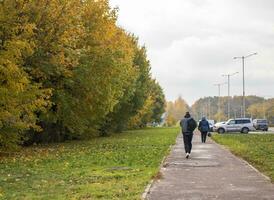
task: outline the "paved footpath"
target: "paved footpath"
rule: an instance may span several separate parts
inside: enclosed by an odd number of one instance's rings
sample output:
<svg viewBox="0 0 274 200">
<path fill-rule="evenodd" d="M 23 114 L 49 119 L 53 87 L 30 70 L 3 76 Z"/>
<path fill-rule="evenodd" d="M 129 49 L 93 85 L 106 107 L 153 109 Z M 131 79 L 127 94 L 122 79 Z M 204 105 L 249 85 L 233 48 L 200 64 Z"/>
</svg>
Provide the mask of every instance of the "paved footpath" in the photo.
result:
<svg viewBox="0 0 274 200">
<path fill-rule="evenodd" d="M 181 135 L 177 138 L 177 142 L 161 168 L 162 178 L 154 182 L 147 195 L 147 199 L 152 200 L 189 200 L 207 200 L 211 199 L 230 200 L 240 199 L 241 200 L 274 200 L 274 184 L 271 184 L 268 179 L 245 162 L 233 155 L 227 150 L 210 140 L 205 144 L 200 143 L 200 135 L 195 135 L 193 141 L 193 149 L 190 160 L 185 159 L 185 154 L 183 148 L 183 143 Z"/>
</svg>

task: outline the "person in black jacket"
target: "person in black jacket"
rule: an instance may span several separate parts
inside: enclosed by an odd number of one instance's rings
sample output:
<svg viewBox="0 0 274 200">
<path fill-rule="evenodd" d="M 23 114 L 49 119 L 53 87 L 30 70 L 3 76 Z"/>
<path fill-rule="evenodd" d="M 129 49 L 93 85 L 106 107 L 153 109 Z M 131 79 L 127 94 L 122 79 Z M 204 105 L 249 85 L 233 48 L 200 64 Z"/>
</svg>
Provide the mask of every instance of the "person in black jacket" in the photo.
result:
<svg viewBox="0 0 274 200">
<path fill-rule="evenodd" d="M 206 142 L 206 138 L 208 133 L 210 130 L 209 122 L 207 121 L 205 117 L 202 117 L 202 119 L 199 123 L 198 128 L 200 130 L 201 134 L 201 139 L 202 143 L 205 143 Z"/>
<path fill-rule="evenodd" d="M 192 143 L 193 133 L 194 129 L 197 127 L 197 123 L 196 122 L 191 116 L 189 112 L 186 112 L 185 116 L 184 117 L 180 122 L 180 127 L 181 125 L 183 137 L 185 150 L 186 156 L 186 158 L 189 158 L 191 151 L 192 147 Z M 193 123 L 195 125 L 190 125 Z"/>
</svg>

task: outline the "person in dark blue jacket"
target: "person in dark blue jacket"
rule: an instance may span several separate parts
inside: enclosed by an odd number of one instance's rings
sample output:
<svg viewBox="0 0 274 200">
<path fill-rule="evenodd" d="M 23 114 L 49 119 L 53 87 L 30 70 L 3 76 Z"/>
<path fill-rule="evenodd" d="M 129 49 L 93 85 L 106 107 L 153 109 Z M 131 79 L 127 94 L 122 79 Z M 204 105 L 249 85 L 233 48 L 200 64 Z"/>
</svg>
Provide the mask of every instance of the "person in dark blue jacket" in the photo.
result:
<svg viewBox="0 0 274 200">
<path fill-rule="evenodd" d="M 205 143 L 206 142 L 206 138 L 208 133 L 210 130 L 209 122 L 207 121 L 205 117 L 202 117 L 202 119 L 199 123 L 198 128 L 200 130 L 201 134 L 201 139 L 202 143 Z"/>
</svg>

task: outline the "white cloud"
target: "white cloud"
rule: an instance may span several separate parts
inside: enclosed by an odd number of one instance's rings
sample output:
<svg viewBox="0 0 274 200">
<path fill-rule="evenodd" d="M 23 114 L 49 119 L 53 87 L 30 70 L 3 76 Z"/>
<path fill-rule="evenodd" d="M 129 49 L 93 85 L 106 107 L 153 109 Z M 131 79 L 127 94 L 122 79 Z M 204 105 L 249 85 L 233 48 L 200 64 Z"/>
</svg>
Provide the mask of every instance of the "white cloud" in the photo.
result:
<svg viewBox="0 0 274 200">
<path fill-rule="evenodd" d="M 253 0 L 174 0 L 168 2 L 163 0 L 152 0 L 148 1 L 142 0 L 111 0 L 111 5 L 120 7 L 118 24 L 139 36 L 141 43 L 146 45 L 151 62 L 153 75 L 160 83 L 164 89 L 167 99 L 172 100 L 181 94 L 190 104 L 200 97 L 217 95 L 217 89 L 212 84 L 225 81 L 220 74 L 238 71 L 241 73 L 232 78 L 231 93 L 237 95 L 241 95 L 242 85 L 241 63 L 240 60 L 233 60 L 233 56 L 241 56 L 254 52 L 258 52 L 257 56 L 251 57 L 246 60 L 246 82 L 247 94 L 252 94 L 263 95 L 263 93 L 274 96 L 274 19 L 274 0 L 268 0 L 257 1 Z M 222 90 L 224 96 L 227 90 Z"/>
</svg>

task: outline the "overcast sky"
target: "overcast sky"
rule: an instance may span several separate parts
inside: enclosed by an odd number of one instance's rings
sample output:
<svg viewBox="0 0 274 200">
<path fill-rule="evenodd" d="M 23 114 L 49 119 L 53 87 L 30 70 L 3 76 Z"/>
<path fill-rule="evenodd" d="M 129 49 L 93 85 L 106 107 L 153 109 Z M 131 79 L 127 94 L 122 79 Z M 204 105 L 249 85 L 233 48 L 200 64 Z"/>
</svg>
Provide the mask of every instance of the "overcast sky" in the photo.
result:
<svg viewBox="0 0 274 200">
<path fill-rule="evenodd" d="M 239 71 L 240 73 L 231 78 L 231 95 L 242 95 L 242 69 L 241 60 L 233 60 L 233 56 L 238 56 L 247 55 L 254 52 L 258 52 L 258 55 L 246 59 L 246 95 L 252 94 L 270 97 L 274 97 L 274 0 L 172 0 L 168 1 L 164 0 L 109 0 L 112 7 L 119 7 L 119 13 L 118 24 L 127 30 L 137 35 L 140 39 L 140 43 L 146 45 L 148 52 L 148 57 L 151 62 L 152 72 L 153 77 L 159 81 L 164 90 L 167 100 L 175 100 L 180 94 L 190 105 L 196 100 L 201 97 L 218 95 L 218 90 L 213 84 L 227 81 L 220 75 Z M 227 95 L 227 86 L 222 86 L 221 95 Z"/>
</svg>

